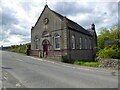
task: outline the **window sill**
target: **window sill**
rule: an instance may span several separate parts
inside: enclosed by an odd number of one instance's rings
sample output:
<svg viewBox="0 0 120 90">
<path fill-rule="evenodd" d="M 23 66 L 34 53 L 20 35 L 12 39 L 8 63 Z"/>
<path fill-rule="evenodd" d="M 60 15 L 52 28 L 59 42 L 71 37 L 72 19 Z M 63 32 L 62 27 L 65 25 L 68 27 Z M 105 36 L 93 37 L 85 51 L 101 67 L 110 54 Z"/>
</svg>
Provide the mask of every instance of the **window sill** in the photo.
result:
<svg viewBox="0 0 120 90">
<path fill-rule="evenodd" d="M 60 50 L 60 48 L 56 48 L 53 50 Z"/>
</svg>

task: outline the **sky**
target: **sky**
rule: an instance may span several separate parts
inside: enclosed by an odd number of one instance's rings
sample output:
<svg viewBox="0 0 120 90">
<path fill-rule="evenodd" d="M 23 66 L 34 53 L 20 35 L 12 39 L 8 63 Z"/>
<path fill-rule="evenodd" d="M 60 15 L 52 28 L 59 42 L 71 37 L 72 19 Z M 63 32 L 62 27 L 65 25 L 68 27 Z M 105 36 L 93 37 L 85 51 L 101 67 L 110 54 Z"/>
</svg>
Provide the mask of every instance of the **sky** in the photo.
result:
<svg viewBox="0 0 120 90">
<path fill-rule="evenodd" d="M 44 7 L 46 3 L 46 0 L 0 0 L 0 41 L 0 46 L 3 45 L 3 46 L 18 45 L 22 44 L 29 43 L 31 39 L 31 27 L 34 26 Z M 86 0 L 66 0 L 68 1 L 62 0 L 47 0 L 47 4 L 49 8 L 72 20 L 80 25 L 86 29 L 89 29 L 91 24 L 94 23 L 96 27 L 96 31 L 98 35 L 102 27 L 109 28 L 111 28 L 113 25 L 118 23 L 118 0 L 114 0 L 114 3 L 113 0 L 91 0 L 92 1 Z"/>
</svg>

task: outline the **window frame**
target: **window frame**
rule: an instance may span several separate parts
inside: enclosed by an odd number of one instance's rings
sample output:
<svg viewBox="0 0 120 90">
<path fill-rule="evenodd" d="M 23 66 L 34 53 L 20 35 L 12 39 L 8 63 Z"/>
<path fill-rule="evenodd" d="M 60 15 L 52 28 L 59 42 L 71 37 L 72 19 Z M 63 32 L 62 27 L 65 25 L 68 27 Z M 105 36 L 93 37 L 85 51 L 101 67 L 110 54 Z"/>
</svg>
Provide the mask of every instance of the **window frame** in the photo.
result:
<svg viewBox="0 0 120 90">
<path fill-rule="evenodd" d="M 82 49 L 82 37 L 80 37 L 79 40 L 79 49 Z"/>
<path fill-rule="evenodd" d="M 50 35 L 50 33 L 49 32 L 45 30 L 44 32 L 43 30 L 42 37 L 49 37 Z"/>
<path fill-rule="evenodd" d="M 72 35 L 71 38 L 71 48 L 74 49 L 75 49 L 75 35 Z"/>
<path fill-rule="evenodd" d="M 39 41 L 38 36 L 35 36 L 35 40 L 34 38 L 35 44 L 35 49 L 38 50 L 39 48 Z"/>
<path fill-rule="evenodd" d="M 56 50 L 60 50 L 60 37 L 59 35 L 55 36 L 54 37 L 54 49 Z M 59 41 L 57 44 L 55 39 L 59 39 L 58 41 Z M 59 42 L 59 46 L 58 44 L 59 47 L 56 47 L 56 43 L 57 45 Z"/>
<path fill-rule="evenodd" d="M 89 45 L 90 43 L 89 49 L 92 49 L 92 39 L 89 39 Z"/>
<path fill-rule="evenodd" d="M 85 49 L 88 49 L 87 37 L 86 39 L 85 37 Z"/>
</svg>

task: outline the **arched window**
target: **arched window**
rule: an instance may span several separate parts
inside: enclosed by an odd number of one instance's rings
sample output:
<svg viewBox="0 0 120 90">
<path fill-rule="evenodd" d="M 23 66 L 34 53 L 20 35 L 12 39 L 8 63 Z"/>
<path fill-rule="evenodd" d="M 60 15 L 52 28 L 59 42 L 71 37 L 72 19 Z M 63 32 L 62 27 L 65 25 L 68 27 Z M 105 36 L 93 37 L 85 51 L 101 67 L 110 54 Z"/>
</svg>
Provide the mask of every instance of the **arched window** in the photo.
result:
<svg viewBox="0 0 120 90">
<path fill-rule="evenodd" d="M 60 37 L 57 33 L 54 37 L 54 48 L 58 50 L 59 48 L 60 50 Z"/>
<path fill-rule="evenodd" d="M 38 44 L 39 38 L 38 40 L 38 35 L 36 35 L 34 40 L 35 42 L 35 49 L 38 49 Z"/>
<path fill-rule="evenodd" d="M 92 40 L 90 38 L 89 40 L 89 49 L 92 49 L 92 45 L 90 44 L 92 44 Z"/>
<path fill-rule="evenodd" d="M 42 37 L 45 37 L 50 36 L 50 35 L 48 31 L 44 31 L 42 34 Z"/>
<path fill-rule="evenodd" d="M 82 48 L 82 37 L 79 38 L 79 43 L 80 45 L 79 46 L 81 50 Z"/>
<path fill-rule="evenodd" d="M 72 35 L 71 46 L 72 44 L 72 49 L 75 49 L 75 37 L 76 36 Z"/>
<path fill-rule="evenodd" d="M 88 47 L 87 43 L 88 44 L 87 42 L 87 38 L 85 38 L 85 49 L 87 49 L 87 45 Z"/>
</svg>

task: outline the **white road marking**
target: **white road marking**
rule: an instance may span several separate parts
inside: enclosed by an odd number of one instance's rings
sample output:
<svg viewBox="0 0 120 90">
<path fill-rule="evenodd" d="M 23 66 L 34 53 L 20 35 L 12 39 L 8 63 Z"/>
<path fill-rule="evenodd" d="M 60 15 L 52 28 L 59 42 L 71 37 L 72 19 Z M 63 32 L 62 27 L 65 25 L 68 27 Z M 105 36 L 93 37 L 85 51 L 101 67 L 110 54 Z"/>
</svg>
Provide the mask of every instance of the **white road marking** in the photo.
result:
<svg viewBox="0 0 120 90">
<path fill-rule="evenodd" d="M 22 61 L 24 60 L 18 59 L 16 60 L 21 61 Z"/>
<path fill-rule="evenodd" d="M 7 90 L 5 86 L 3 86 L 3 90 Z M 2 90 L 2 89 L 1 88 L 1 90 Z"/>
<path fill-rule="evenodd" d="M 85 70 L 89 70 L 91 69 L 83 68 L 78 68 L 77 69 Z"/>
<path fill-rule="evenodd" d="M 91 69 L 83 68 L 79 68 L 68 65 L 64 64 L 60 64 L 52 61 L 40 59 L 40 58 L 31 57 L 31 58 L 36 60 L 45 61 L 50 63 L 57 64 L 67 67 L 75 69 L 80 69 L 85 70 L 89 70 Z"/>
<path fill-rule="evenodd" d="M 18 87 L 22 86 L 18 83 L 15 85 Z"/>
<path fill-rule="evenodd" d="M 95 69 L 96 70 L 93 69 L 81 67 L 75 67 L 62 63 L 58 63 L 51 61 L 43 59 L 32 57 L 31 58 L 36 60 L 45 61 L 51 63 L 60 65 L 71 68 L 76 69 L 80 69 L 78 70 L 82 69 L 81 70 L 93 71 L 97 71 L 105 73 L 110 73 L 108 72 L 99 70 Z"/>
<path fill-rule="evenodd" d="M 30 57 L 33 59 L 43 61 L 43 59 L 36 58 L 34 57 Z"/>
<path fill-rule="evenodd" d="M 6 80 L 8 80 L 8 78 L 6 77 L 3 78 Z"/>
</svg>

